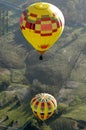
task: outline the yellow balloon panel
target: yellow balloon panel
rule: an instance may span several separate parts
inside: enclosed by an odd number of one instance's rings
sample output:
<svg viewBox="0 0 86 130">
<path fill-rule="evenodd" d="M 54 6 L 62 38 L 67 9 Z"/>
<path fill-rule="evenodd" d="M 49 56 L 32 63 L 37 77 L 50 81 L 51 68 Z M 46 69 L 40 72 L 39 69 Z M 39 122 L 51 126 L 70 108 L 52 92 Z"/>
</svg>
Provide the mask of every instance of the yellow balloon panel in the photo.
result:
<svg viewBox="0 0 86 130">
<path fill-rule="evenodd" d="M 63 31 L 64 27 L 64 18 L 62 12 L 56 7 L 55 6 L 48 3 L 40 2 L 33 4 L 26 9 L 22 14 L 20 18 L 20 24 L 21 30 L 24 36 L 27 40 L 35 49 L 41 53 L 43 53 L 51 47 L 52 47 L 52 46 L 58 39 L 61 35 Z"/>
<path fill-rule="evenodd" d="M 37 94 L 31 101 L 31 107 L 33 112 L 35 116 L 42 120 L 45 120 L 52 116 L 52 115 L 56 109 L 57 107 L 57 103 L 55 99 L 52 95 L 45 93 L 40 93 L 42 94 Z"/>
</svg>

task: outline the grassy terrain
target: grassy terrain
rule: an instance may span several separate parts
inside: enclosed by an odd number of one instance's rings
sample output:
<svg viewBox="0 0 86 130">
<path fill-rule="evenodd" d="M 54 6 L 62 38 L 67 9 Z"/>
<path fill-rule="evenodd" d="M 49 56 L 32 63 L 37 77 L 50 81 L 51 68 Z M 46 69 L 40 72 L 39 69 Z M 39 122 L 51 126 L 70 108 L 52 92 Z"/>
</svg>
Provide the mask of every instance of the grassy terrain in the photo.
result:
<svg viewBox="0 0 86 130">
<path fill-rule="evenodd" d="M 24 127 L 22 126 L 28 121 L 29 122 L 31 118 L 32 117 L 30 112 L 29 111 L 29 104 L 28 107 L 28 112 L 27 109 L 26 110 L 25 105 L 23 104 L 20 106 L 19 107 L 17 101 L 10 103 L 8 106 L 2 109 L 0 109 L 0 120 L 2 125 L 6 126 L 10 126 L 12 124 L 10 124 L 13 120 L 14 128 L 18 127 L 16 128 L 20 127 Z M 7 118 L 5 117 L 8 116 L 8 118 L 5 122 L 4 120 Z"/>
<path fill-rule="evenodd" d="M 17 85 L 19 84 L 11 84 L 8 89 L 7 91 L 2 91 L 0 94 L 0 119 L 1 125 L 10 127 L 13 128 L 11 127 L 17 128 L 15 127 L 19 128 L 24 126 L 24 124 L 28 121 L 29 123 L 30 119 L 31 121 L 32 115 L 30 107 L 30 103 L 27 97 L 28 97 L 29 86 L 26 86 L 21 84 Z M 7 118 L 8 115 L 8 120 Z"/>
<path fill-rule="evenodd" d="M 74 109 L 72 110 L 68 113 L 62 116 L 64 117 L 68 117 L 73 119 L 86 121 L 86 115 L 85 117 L 86 109 L 86 104 L 79 104 L 81 105 L 77 105 L 71 109 Z"/>
<path fill-rule="evenodd" d="M 65 26 L 65 29 L 62 36 L 51 49 L 44 54 L 44 58 L 42 62 L 39 59 L 39 54 L 32 48 L 30 46 L 25 40 L 22 35 L 19 29 L 19 21 L 18 17 L 20 17 L 20 14 L 13 10 L 9 10 L 9 32 L 6 34 L 0 37 L 0 118 L 1 124 L 12 127 L 17 128 L 23 127 L 27 122 L 31 121 L 32 117 L 32 113 L 29 105 L 31 96 L 39 92 L 48 92 L 52 94 L 56 97 L 57 101 L 68 105 L 69 106 L 68 111 L 64 114 L 61 116 L 65 118 L 65 119 L 67 124 L 68 121 L 66 118 L 71 118 L 75 120 L 79 120 L 86 121 L 86 115 L 85 117 L 86 109 L 86 55 L 86 32 L 85 28 L 86 26 Z M 55 125 L 57 121 L 58 122 L 62 125 L 57 127 L 59 128 L 58 129 L 62 130 L 62 126 L 65 126 L 64 121 L 65 123 L 64 119 L 60 120 L 61 119 L 56 119 Z M 17 1 L 19 3 L 18 4 L 22 6 L 22 1 L 7 0 L 10 2 L 16 4 Z M 68 123 L 65 128 L 69 130 L 70 127 L 72 123 L 71 121 L 70 125 L 68 125 L 69 123 Z M 8 116 L 8 118 L 6 121 L 6 116 Z"/>
<path fill-rule="evenodd" d="M 61 94 L 60 97 L 62 95 L 61 99 L 62 97 L 67 100 L 63 101 L 68 104 L 69 101 L 69 105 L 68 112 L 62 116 L 64 117 L 68 117 L 73 119 L 86 121 L 86 115 L 85 117 L 86 109 L 86 83 L 75 82 L 73 83 L 72 81 L 72 85 L 71 83 L 68 90 L 68 88 L 64 89 L 64 93 L 59 93 Z"/>
</svg>

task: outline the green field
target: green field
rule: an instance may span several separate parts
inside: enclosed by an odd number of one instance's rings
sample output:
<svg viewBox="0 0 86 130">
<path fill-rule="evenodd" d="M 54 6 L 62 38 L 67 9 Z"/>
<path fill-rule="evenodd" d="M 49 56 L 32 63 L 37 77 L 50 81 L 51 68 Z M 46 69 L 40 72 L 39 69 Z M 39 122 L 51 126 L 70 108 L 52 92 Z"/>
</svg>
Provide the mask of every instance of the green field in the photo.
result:
<svg viewBox="0 0 86 130">
<path fill-rule="evenodd" d="M 39 53 L 32 48 L 27 42 L 20 31 L 19 23 L 19 19 L 21 12 L 13 9 L 7 8 L 8 12 L 8 32 L 4 33 L 5 34 L 0 35 L 0 121 L 1 125 L 10 126 L 18 129 L 23 127 L 26 124 L 30 122 L 33 128 L 33 126 L 40 128 L 38 130 L 51 130 L 74 130 L 73 127 L 79 120 L 86 122 L 86 29 L 86 25 L 81 21 L 86 21 L 85 16 L 85 11 L 80 11 L 80 9 L 84 9 L 85 1 L 82 0 L 84 4 L 80 5 L 78 0 L 75 1 L 63 2 L 66 7 L 62 7 L 62 3 L 58 0 L 59 5 L 64 11 L 66 22 L 65 28 L 62 35 L 52 48 L 44 54 L 44 58 L 41 62 L 39 59 Z M 54 95 L 58 102 L 63 104 L 62 110 L 66 106 L 67 106 L 66 110 L 59 116 L 57 115 L 59 106 L 57 109 L 57 113 L 48 121 L 49 126 L 40 126 L 40 121 L 34 118 L 30 107 L 30 101 L 32 97 L 36 94 L 42 92 L 46 92 Z M 23 0 L 25 1 L 17 0 L 6 0 L 12 4 L 17 5 L 17 7 L 23 7 L 27 6 L 26 2 L 29 4 L 36 1 L 29 1 Z M 0 31 L 4 31 L 5 24 L 2 24 L 7 17 L 5 13 L 3 13 L 6 6 L 0 6 L 1 12 L 1 17 L 0 25 L 3 25 L 3 28 L 0 27 Z M 50 124 L 53 124 L 51 128 L 50 128 Z M 56 129 L 53 128 L 54 124 Z M 83 130 L 86 130 L 85 126 Z M 76 20 L 79 22 L 81 23 L 77 23 Z M 79 10 L 80 14 L 78 16 Z M 57 5 L 57 0 L 56 3 Z"/>
</svg>

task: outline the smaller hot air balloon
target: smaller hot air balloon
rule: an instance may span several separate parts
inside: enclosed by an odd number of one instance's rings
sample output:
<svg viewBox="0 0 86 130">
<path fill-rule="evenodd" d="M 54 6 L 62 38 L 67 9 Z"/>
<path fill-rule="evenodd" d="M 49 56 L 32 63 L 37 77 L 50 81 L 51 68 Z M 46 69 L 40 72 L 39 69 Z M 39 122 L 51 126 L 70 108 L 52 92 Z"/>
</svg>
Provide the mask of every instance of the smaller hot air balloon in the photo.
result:
<svg viewBox="0 0 86 130">
<path fill-rule="evenodd" d="M 52 116 L 57 107 L 57 102 L 55 98 L 51 95 L 47 93 L 39 93 L 41 94 L 37 94 L 34 98 L 33 97 L 30 104 L 31 106 L 31 108 L 33 112 L 33 114 L 41 120 L 43 121 L 47 119 Z"/>
<path fill-rule="evenodd" d="M 27 7 L 28 8 L 24 10 L 20 18 L 20 28 L 22 33 L 28 42 L 41 54 L 40 58 L 42 61 L 42 54 L 44 54 L 48 49 L 52 47 L 54 43 L 58 40 L 62 33 L 64 28 L 64 17 L 60 9 L 53 5 L 49 3 L 43 2 L 38 2 L 36 3 L 35 3 Z"/>
</svg>

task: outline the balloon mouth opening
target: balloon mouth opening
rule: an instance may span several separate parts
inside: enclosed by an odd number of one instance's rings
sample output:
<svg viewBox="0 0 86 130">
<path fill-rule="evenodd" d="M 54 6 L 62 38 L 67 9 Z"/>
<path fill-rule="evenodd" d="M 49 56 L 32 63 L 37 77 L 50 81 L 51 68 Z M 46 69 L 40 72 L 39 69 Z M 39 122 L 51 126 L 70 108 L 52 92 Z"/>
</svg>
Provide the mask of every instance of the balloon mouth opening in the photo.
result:
<svg viewBox="0 0 86 130">
<path fill-rule="evenodd" d="M 46 51 L 38 51 L 42 56 L 45 52 Z"/>
</svg>

